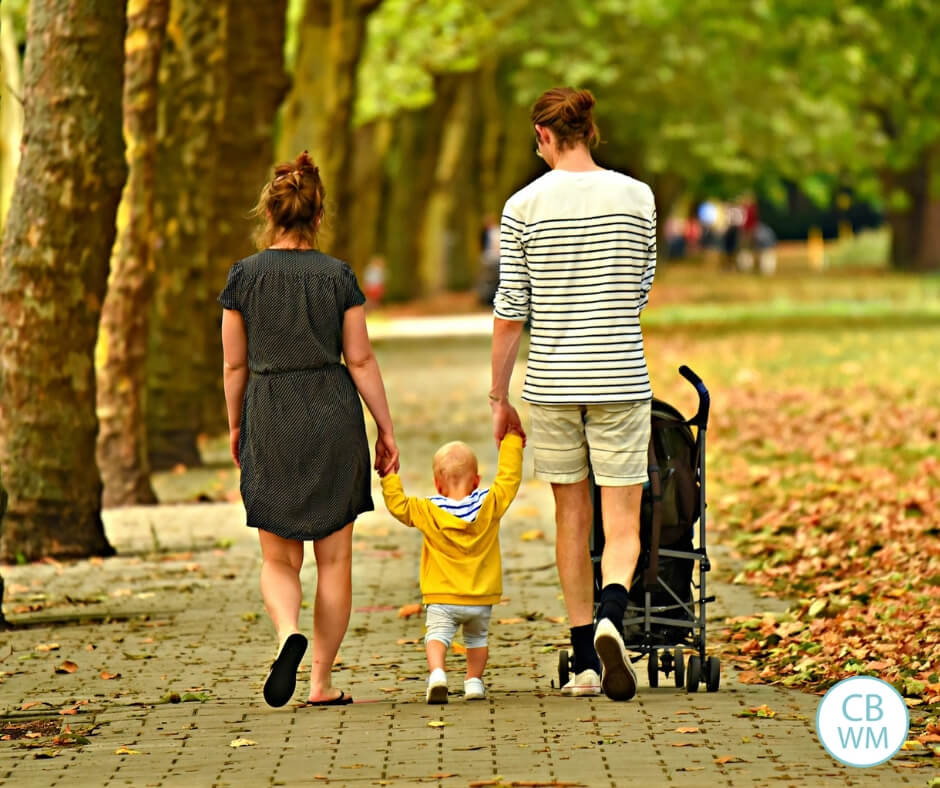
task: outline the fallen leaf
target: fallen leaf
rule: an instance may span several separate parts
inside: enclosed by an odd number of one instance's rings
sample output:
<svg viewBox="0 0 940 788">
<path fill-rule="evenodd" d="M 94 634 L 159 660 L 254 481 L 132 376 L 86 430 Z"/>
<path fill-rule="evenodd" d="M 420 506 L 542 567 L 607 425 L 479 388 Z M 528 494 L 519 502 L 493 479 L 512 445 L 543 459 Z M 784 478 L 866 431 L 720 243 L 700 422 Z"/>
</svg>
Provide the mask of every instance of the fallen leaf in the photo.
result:
<svg viewBox="0 0 940 788">
<path fill-rule="evenodd" d="M 72 674 L 76 672 L 78 668 L 78 665 L 72 661 L 66 660 L 62 664 L 55 668 L 55 672 L 58 673 Z"/>
<path fill-rule="evenodd" d="M 690 733 L 699 733 L 699 727 L 679 727 L 674 731 L 676 732 L 685 734 Z"/>
<path fill-rule="evenodd" d="M 523 619 L 519 617 L 512 617 L 508 618 L 497 619 L 497 623 L 501 625 L 513 625 L 522 623 Z"/>
<path fill-rule="evenodd" d="M 812 603 L 807 611 L 807 618 L 814 618 L 825 609 L 828 604 L 828 598 L 820 598 L 822 599 L 817 599 Z"/>
<path fill-rule="evenodd" d="M 114 751 L 114 755 L 133 755 L 140 754 L 140 751 L 134 750 L 125 746 L 122 746 Z"/>
<path fill-rule="evenodd" d="M 422 612 L 422 605 L 418 603 L 404 605 L 399 608 L 397 615 L 398 618 L 408 618 Z"/>
<path fill-rule="evenodd" d="M 677 747 L 694 746 L 701 746 L 697 743 L 692 741 L 681 741 L 677 742 L 670 742 L 671 746 Z"/>
<path fill-rule="evenodd" d="M 427 723 L 428 727 L 433 727 L 435 728 L 447 726 L 449 723 L 439 720 L 432 720 Z"/>
<path fill-rule="evenodd" d="M 238 748 L 246 746 L 251 746 L 256 744 L 256 742 L 252 740 L 244 738 L 236 738 L 230 742 L 229 746 L 233 748 Z"/>
<path fill-rule="evenodd" d="M 100 678 L 106 680 L 111 680 L 116 679 L 121 677 L 121 673 L 110 673 L 106 671 L 102 671 L 100 674 Z"/>
<path fill-rule="evenodd" d="M 467 648 L 463 645 L 453 641 L 452 646 L 452 652 L 456 655 L 463 655 L 467 653 Z"/>
<path fill-rule="evenodd" d="M 44 702 L 38 701 L 27 701 L 20 705 L 20 710 L 25 711 L 35 706 L 42 704 Z"/>
<path fill-rule="evenodd" d="M 48 652 L 54 650 L 58 650 L 61 646 L 57 643 L 45 643 L 47 644 L 40 643 L 34 647 L 36 651 L 43 652 Z"/>
<path fill-rule="evenodd" d="M 745 760 L 740 758 L 736 756 L 726 755 L 728 756 L 720 756 L 713 759 L 716 764 L 722 765 L 727 763 L 738 762 L 746 762 Z"/>
</svg>

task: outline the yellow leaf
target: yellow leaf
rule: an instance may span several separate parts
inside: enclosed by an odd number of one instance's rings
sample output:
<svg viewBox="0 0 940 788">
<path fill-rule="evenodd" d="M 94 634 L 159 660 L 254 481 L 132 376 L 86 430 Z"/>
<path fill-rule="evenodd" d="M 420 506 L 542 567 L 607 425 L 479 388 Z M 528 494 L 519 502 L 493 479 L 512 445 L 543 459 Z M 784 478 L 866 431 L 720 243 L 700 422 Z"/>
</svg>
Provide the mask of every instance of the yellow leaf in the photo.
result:
<svg viewBox="0 0 940 788">
<path fill-rule="evenodd" d="M 133 755 L 140 754 L 140 752 L 123 746 L 114 751 L 114 754 L 119 755 Z"/>
<path fill-rule="evenodd" d="M 682 733 L 695 733 L 699 732 L 698 727 L 678 727 L 675 732 Z"/>
<path fill-rule="evenodd" d="M 229 746 L 233 748 L 237 748 L 254 745 L 257 743 L 252 740 L 244 738 L 237 738 L 230 742 Z"/>
<path fill-rule="evenodd" d="M 456 655 L 462 655 L 467 653 L 467 648 L 463 645 L 453 641 L 452 646 L 452 652 Z"/>
<path fill-rule="evenodd" d="M 439 720 L 432 720 L 427 723 L 428 727 L 438 728 L 439 727 L 443 727 L 449 724 L 449 723 Z"/>
<path fill-rule="evenodd" d="M 816 599 L 810 606 L 807 612 L 807 617 L 814 618 L 825 609 L 828 603 L 828 598 L 822 598 L 820 599 Z"/>
</svg>

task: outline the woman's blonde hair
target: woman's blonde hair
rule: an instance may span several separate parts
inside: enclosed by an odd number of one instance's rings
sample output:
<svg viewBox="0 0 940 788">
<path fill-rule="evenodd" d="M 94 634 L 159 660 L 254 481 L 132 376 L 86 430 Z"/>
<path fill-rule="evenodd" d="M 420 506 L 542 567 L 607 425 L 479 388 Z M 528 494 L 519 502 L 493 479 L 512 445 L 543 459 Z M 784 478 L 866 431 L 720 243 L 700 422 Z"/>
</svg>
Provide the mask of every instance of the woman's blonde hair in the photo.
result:
<svg viewBox="0 0 940 788">
<path fill-rule="evenodd" d="M 273 179 L 263 187 L 259 200 L 251 214 L 260 221 L 255 234 L 255 241 L 260 249 L 270 247 L 280 235 L 287 233 L 312 247 L 316 247 L 317 235 L 324 211 L 325 190 L 318 169 L 305 149 L 293 163 L 281 163 L 275 167 Z"/>
</svg>

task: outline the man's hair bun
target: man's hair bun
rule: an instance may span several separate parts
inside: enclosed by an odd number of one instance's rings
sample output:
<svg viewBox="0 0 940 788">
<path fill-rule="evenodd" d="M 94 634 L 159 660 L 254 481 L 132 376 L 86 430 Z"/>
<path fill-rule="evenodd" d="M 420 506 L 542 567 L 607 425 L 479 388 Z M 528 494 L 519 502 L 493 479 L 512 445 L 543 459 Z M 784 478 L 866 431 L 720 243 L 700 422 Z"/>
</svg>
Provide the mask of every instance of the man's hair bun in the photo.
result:
<svg viewBox="0 0 940 788">
<path fill-rule="evenodd" d="M 582 142 L 592 147 L 598 144 L 600 138 L 599 131 L 593 117 L 594 97 L 590 90 L 567 87 L 557 87 L 543 93 L 532 107 L 531 118 L 533 124 L 551 128 L 555 134 L 562 149 Z"/>
</svg>

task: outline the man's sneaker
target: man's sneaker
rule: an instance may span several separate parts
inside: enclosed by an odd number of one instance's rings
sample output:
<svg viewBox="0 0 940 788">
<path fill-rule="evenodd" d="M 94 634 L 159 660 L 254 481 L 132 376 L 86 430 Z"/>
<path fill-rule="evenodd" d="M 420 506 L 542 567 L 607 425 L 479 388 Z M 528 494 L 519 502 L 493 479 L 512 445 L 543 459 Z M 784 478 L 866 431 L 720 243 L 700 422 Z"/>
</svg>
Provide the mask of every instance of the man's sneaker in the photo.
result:
<svg viewBox="0 0 940 788">
<path fill-rule="evenodd" d="M 616 700 L 628 700 L 636 694 L 637 679 L 620 634 L 609 619 L 605 618 L 599 621 L 595 630 L 594 647 L 602 664 L 601 687 L 609 699 Z"/>
<path fill-rule="evenodd" d="M 573 676 L 561 689 L 562 694 L 568 696 L 596 696 L 601 694 L 601 682 L 600 677 L 596 671 L 592 669 L 586 669 Z"/>
<path fill-rule="evenodd" d="M 446 675 L 444 670 L 437 668 L 429 676 L 426 693 L 426 702 L 429 704 L 446 704 L 448 701 L 448 691 Z"/>
<path fill-rule="evenodd" d="M 465 700 L 479 700 L 485 698 L 485 689 L 482 680 L 474 677 L 464 681 L 464 696 Z"/>
</svg>

